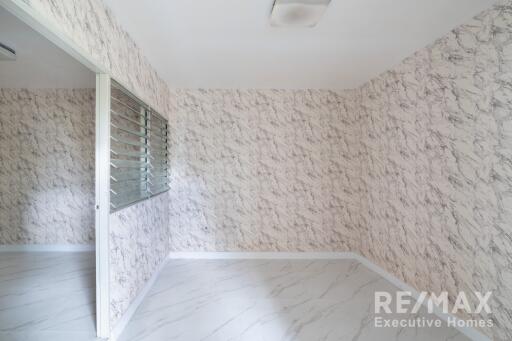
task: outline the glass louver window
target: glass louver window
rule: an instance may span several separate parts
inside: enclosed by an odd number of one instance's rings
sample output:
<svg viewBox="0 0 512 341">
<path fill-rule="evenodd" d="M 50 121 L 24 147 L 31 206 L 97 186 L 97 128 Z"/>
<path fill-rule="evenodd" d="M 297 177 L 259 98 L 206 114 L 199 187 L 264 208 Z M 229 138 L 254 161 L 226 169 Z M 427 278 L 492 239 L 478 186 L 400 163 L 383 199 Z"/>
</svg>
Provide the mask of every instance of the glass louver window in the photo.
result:
<svg viewBox="0 0 512 341">
<path fill-rule="evenodd" d="M 111 95 L 111 107 L 110 130 L 111 134 L 110 187 L 110 198 L 111 212 L 115 211 L 168 190 L 168 121 L 112 80 Z"/>
</svg>

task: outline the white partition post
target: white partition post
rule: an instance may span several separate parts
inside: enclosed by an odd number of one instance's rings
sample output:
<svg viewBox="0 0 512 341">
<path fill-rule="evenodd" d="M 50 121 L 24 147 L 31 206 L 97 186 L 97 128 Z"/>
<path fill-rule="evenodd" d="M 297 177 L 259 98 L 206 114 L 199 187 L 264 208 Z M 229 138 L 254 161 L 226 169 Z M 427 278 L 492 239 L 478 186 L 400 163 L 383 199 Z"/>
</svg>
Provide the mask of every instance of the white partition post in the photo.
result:
<svg viewBox="0 0 512 341">
<path fill-rule="evenodd" d="M 108 338 L 110 334 L 109 317 L 109 307 L 110 303 L 109 296 L 109 226 L 110 204 L 110 91 L 110 76 L 106 74 L 97 74 L 96 79 L 96 200 L 95 204 L 96 212 L 96 305 L 97 327 L 97 336 L 101 338 Z"/>
</svg>

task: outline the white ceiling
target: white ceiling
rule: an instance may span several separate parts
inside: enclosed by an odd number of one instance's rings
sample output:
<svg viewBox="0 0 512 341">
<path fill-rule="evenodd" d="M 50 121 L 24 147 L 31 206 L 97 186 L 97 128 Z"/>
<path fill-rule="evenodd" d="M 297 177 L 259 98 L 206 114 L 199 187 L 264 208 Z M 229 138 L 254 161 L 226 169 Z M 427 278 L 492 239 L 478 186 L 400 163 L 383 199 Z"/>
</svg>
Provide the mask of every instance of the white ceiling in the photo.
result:
<svg viewBox="0 0 512 341">
<path fill-rule="evenodd" d="M 0 61 L 0 87 L 5 88 L 95 88 L 95 74 L 52 43 L 8 12 L 0 7 L 0 42 L 16 50 L 17 56 L 17 61 Z"/>
<path fill-rule="evenodd" d="M 142 48 L 152 64 L 171 87 L 180 88 L 330 88 L 335 89 L 354 88 L 397 64 L 404 58 L 438 38 L 484 9 L 490 7 L 496 0 L 333 0 L 317 26 L 313 28 L 278 28 L 269 26 L 269 16 L 274 0 L 104 0 L 124 27 Z"/>
</svg>

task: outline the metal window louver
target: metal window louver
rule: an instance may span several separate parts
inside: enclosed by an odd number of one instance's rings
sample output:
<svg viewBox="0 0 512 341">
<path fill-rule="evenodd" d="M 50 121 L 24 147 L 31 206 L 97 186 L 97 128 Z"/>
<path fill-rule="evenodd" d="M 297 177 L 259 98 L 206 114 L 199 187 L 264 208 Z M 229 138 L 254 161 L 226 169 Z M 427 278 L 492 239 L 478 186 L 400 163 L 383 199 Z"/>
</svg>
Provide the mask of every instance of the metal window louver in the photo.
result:
<svg viewBox="0 0 512 341">
<path fill-rule="evenodd" d="M 169 189 L 168 146 L 168 121 L 117 83 L 112 80 L 111 95 L 110 137 L 111 141 L 110 158 L 110 199 L 111 213 L 166 191 Z"/>
</svg>

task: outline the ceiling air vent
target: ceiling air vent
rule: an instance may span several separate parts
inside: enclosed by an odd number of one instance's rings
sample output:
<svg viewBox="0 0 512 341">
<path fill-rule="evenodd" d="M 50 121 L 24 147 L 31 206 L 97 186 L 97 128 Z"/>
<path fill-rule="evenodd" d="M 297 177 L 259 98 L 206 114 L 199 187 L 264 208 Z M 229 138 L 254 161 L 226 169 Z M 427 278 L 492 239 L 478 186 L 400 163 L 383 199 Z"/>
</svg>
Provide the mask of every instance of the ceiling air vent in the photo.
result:
<svg viewBox="0 0 512 341">
<path fill-rule="evenodd" d="M 0 44 L 0 61 L 11 61 L 16 60 L 16 54 L 15 50 L 1 43 Z"/>
<path fill-rule="evenodd" d="M 331 0 L 275 0 L 272 10 L 271 17 L 271 26 L 282 27 L 288 26 L 295 27 L 312 27 L 317 24 L 325 11 Z"/>
</svg>

